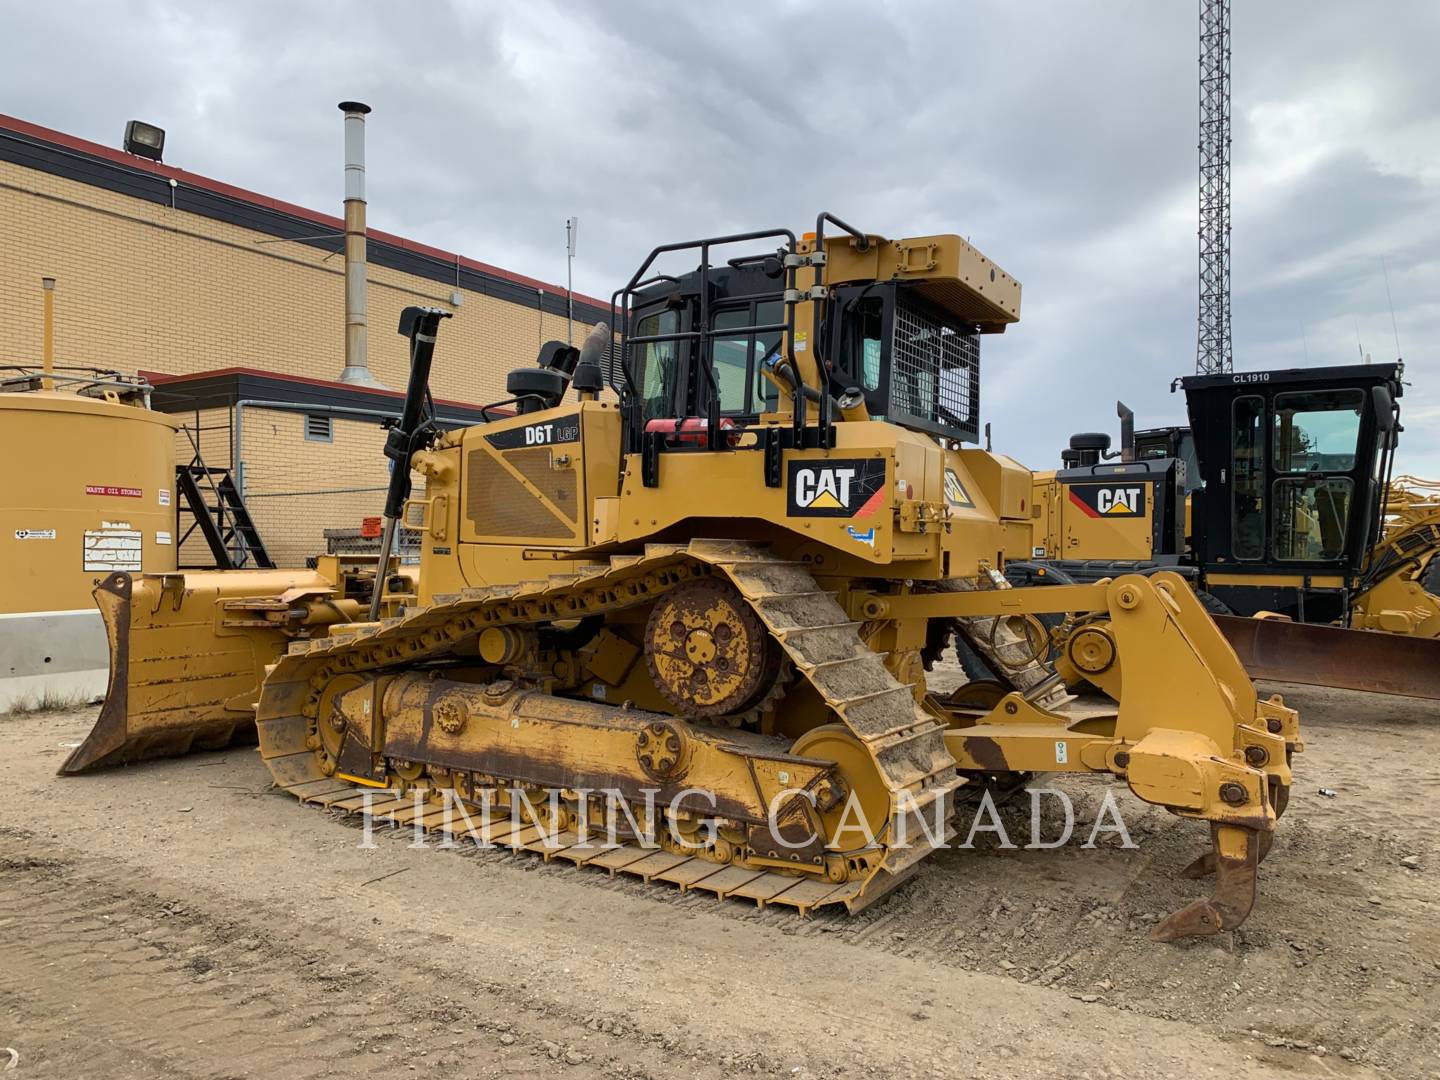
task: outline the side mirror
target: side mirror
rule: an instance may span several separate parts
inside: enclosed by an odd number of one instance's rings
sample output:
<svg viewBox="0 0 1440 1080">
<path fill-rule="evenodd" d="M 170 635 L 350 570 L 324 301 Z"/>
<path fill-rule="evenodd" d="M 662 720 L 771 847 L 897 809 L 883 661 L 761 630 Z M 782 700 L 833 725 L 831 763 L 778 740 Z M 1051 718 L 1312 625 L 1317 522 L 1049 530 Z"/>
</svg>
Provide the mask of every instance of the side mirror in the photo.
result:
<svg viewBox="0 0 1440 1080">
<path fill-rule="evenodd" d="M 1396 420 L 1393 396 L 1385 386 L 1374 386 L 1371 391 L 1371 403 L 1377 430 L 1388 435 L 1395 429 Z"/>
</svg>

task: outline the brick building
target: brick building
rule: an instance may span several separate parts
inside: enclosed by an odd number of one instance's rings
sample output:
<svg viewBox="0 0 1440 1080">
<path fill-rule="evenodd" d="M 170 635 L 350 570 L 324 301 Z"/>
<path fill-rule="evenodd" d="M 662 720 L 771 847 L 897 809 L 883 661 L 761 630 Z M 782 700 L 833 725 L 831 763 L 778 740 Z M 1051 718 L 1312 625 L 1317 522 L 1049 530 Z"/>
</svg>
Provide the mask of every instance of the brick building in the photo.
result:
<svg viewBox="0 0 1440 1080">
<path fill-rule="evenodd" d="M 268 546 L 279 565 L 295 565 L 324 546 L 323 530 L 379 513 L 387 476 L 380 419 L 397 413 L 407 373 L 406 342 L 393 332 L 402 308 L 416 303 L 450 310 L 431 383 L 439 414 L 452 423 L 476 422 L 481 404 L 503 398 L 506 371 L 533 361 L 541 342 L 567 338 L 565 289 L 372 229 L 368 236 L 369 367 L 389 393 L 335 382 L 344 366 L 344 273 L 341 220 L 0 114 L 0 317 L 0 364 L 37 362 L 41 356 L 40 278 L 57 278 L 56 363 L 87 364 L 146 374 L 157 387 L 153 404 L 187 424 L 176 453 L 187 462 L 197 441 L 207 464 L 232 470 Z M 608 303 L 576 294 L 574 341 L 608 313 Z M 188 545 L 181 560 L 201 554 Z"/>
</svg>

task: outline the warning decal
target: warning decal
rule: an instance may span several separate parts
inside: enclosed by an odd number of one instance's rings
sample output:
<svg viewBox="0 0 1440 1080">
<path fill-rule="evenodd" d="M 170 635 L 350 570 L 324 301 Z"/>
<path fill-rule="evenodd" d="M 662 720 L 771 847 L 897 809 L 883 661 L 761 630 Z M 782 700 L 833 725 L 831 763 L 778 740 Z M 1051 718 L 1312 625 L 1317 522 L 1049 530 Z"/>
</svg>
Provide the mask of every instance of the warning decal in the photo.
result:
<svg viewBox="0 0 1440 1080">
<path fill-rule="evenodd" d="M 126 529 L 106 528 L 98 530 L 86 530 L 83 540 L 83 570 L 88 571 L 114 572 L 119 571 L 138 571 L 142 569 L 142 532 Z"/>
</svg>

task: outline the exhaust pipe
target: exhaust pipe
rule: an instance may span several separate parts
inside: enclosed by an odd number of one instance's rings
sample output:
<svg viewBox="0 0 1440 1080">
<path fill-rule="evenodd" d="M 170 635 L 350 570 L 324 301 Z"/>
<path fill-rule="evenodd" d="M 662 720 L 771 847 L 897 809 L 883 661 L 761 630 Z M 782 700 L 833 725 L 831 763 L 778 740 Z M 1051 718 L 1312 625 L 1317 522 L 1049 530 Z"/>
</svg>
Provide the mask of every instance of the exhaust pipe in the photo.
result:
<svg viewBox="0 0 1440 1080">
<path fill-rule="evenodd" d="M 360 102 L 346 101 L 338 105 L 344 116 L 345 187 L 344 210 L 345 300 L 345 365 L 340 377 L 342 383 L 369 387 L 384 388 L 368 369 L 368 340 L 367 333 L 365 153 L 364 149 L 365 117 L 372 109 Z"/>
<path fill-rule="evenodd" d="M 48 391 L 54 389 L 53 373 L 54 369 L 54 294 L 56 279 L 52 277 L 43 277 L 42 281 L 43 297 L 43 328 L 42 369 L 44 373 L 41 384 L 43 389 Z"/>
<path fill-rule="evenodd" d="M 1117 414 L 1121 423 L 1121 462 L 1132 462 L 1136 459 L 1135 442 L 1134 413 L 1121 401 L 1116 402 Z"/>
</svg>

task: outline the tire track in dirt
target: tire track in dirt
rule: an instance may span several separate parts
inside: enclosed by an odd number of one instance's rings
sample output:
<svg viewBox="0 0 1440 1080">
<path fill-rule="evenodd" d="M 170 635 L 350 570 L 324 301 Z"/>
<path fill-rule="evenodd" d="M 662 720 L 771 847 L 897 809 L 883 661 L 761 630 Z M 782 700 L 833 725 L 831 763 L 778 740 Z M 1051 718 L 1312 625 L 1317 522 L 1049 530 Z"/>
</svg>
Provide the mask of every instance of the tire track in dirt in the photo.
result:
<svg viewBox="0 0 1440 1080">
<path fill-rule="evenodd" d="M 1428 898 L 1403 893 L 1424 879 L 1400 867 L 1401 854 L 1424 839 L 1377 835 L 1342 820 L 1313 826 L 1299 813 L 1286 818 L 1262 875 L 1260 900 L 1250 922 L 1235 934 L 1160 948 L 1145 937 L 1149 926 L 1208 887 L 1179 878 L 1178 871 L 1205 847 L 1203 829 L 1122 795 L 1124 816 L 1138 849 L 1102 843 L 1094 850 L 1002 851 L 992 837 L 978 838 L 974 850 L 939 852 L 904 889 L 857 916 L 821 911 L 808 918 L 596 872 L 577 871 L 584 885 L 648 904 L 712 914 L 786 935 L 830 938 L 861 949 L 872 949 L 946 968 L 993 974 L 1066 993 L 1083 1002 L 1166 1020 L 1185 1020 L 1224 1037 L 1254 1040 L 1269 1050 L 1332 1059 L 1338 1068 L 1363 1059 L 1406 1077 L 1430 1077 L 1440 1071 L 1440 1057 L 1415 1052 L 1439 1035 L 1440 931 L 1426 922 Z M 1067 792 L 1075 807 L 1077 836 L 1089 835 L 1108 784 L 1092 778 L 1046 778 L 1038 782 Z M 575 881 L 577 870 L 528 855 L 459 846 L 459 856 Z M 1031 808 L 1024 796 L 999 811 L 1006 833 L 1020 846 L 1029 838 Z M 1330 737 L 1327 752 L 1348 762 L 1359 733 L 1340 731 Z M 1065 823 L 1049 800 L 1042 802 L 1041 835 L 1056 837 Z M 1396 905 L 1379 916 L 1367 890 L 1393 888 Z M 375 831 L 378 843 L 409 844 L 411 829 Z M 1358 865 L 1366 871 L 1352 882 L 1332 868 Z M 358 830 L 355 818 L 337 818 Z"/>
<path fill-rule="evenodd" d="M 462 848 L 414 860 L 408 832 L 378 832 L 379 852 L 357 852 L 356 823 L 257 792 L 258 762 L 242 751 L 120 771 L 77 782 L 56 780 L 42 757 L 88 718 L 22 722 L 15 755 L 0 770 L 32 811 L 23 828 L 0 823 L 0 951 L 0 1007 L 0 1046 L 15 1044 L 4 1022 L 22 1017 L 30 1075 L 129 1077 L 238 1076 L 252 1056 L 279 1078 L 431 1072 L 457 1041 L 460 1076 L 492 1071 L 718 1076 L 744 1071 L 879 1075 L 1067 1075 L 1086 1067 L 1096 1077 L 1158 1054 L 1177 1075 L 1220 1062 L 1235 1076 L 1268 1066 L 1315 1077 L 1367 1074 L 1338 1055 L 1341 1048 L 1392 1076 L 1438 1076 L 1435 896 L 1423 777 L 1440 744 L 1440 727 L 1313 723 L 1295 804 L 1263 873 L 1260 905 L 1242 933 L 1158 950 L 1144 939 L 1148 916 L 1174 908 L 1202 889 L 1173 875 L 1202 846 L 1200 829 L 1122 799 L 1140 850 L 1001 852 L 989 841 L 940 855 L 895 896 L 856 917 L 792 915 L 550 864 L 526 855 Z M 96 974 L 93 984 L 32 971 L 57 959 L 45 941 L 16 946 L 15 914 L 60 910 L 45 935 L 81 938 Z M 122 1011 L 160 986 L 163 995 L 208 1001 L 199 1014 L 172 1018 L 169 1035 Z M 870 1039 L 875 1017 L 848 1015 L 865 988 L 903 986 L 904 1008 L 887 1014 L 886 1045 Z M 773 1019 L 749 1025 L 780 1063 L 733 1038 L 736 1002 Z M 67 907 L 51 893 L 15 893 L 15 881 L 60 876 L 84 903 Z M 1104 782 L 1070 781 L 1084 834 Z M 1065 1052 L 1078 1068 L 1067 1073 L 1051 1038 L 1058 1023 L 1077 1029 Z M 1025 800 L 1001 814 L 1019 843 L 1029 831 Z M 102 1039 L 84 1055 L 75 1034 L 93 1016 Z M 1418 842 L 1425 867 L 1405 871 L 1397 860 Z M 726 964 L 743 940 L 755 963 Z M 997 1022 L 964 997 L 981 991 Z M 584 995 L 567 981 L 572 963 L 587 988 Z M 1342 790 L 1332 801 L 1314 793 L 1321 784 Z M 571 1048 L 590 1060 L 562 1067 Z M 405 876 L 362 885 L 387 870 Z M 504 963 L 488 964 L 483 940 Z"/>
<path fill-rule="evenodd" d="M 0 1035 L 21 1052 L 24 1077 L 232 1080 L 247 1077 L 317 1080 L 327 1077 L 390 1077 L 413 1068 L 437 1075 L 522 1072 L 533 1075 L 646 1077 L 671 1073 L 666 1046 L 631 1045 L 624 1027 L 594 1017 L 588 1025 L 549 1014 L 524 1027 L 499 1017 L 519 1011 L 421 965 L 410 971 L 355 960 L 356 952 L 339 948 L 340 962 L 317 949 L 326 939 L 319 929 L 305 945 L 289 930 L 225 919 L 122 883 L 121 876 L 101 881 L 58 859 L 40 859 L 8 850 L 21 832 L 0 833 L 0 910 L 25 913 L 23 920 L 5 919 L 0 963 L 7 976 L 0 998 L 6 1023 Z M 721 1076 L 723 1071 L 709 1063 L 686 1061 L 691 1074 Z"/>
</svg>

